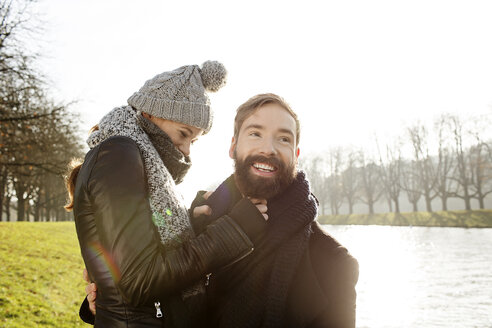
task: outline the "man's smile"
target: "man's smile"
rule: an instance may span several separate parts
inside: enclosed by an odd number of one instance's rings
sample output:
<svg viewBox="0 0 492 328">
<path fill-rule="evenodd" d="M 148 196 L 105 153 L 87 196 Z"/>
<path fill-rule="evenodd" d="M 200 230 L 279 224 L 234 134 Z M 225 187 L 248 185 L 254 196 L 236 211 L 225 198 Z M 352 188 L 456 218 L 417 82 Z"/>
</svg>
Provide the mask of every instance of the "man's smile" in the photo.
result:
<svg viewBox="0 0 492 328">
<path fill-rule="evenodd" d="M 271 176 L 275 174 L 278 169 L 277 167 L 268 164 L 256 162 L 252 164 L 253 171 L 258 174 L 264 176 Z"/>
</svg>

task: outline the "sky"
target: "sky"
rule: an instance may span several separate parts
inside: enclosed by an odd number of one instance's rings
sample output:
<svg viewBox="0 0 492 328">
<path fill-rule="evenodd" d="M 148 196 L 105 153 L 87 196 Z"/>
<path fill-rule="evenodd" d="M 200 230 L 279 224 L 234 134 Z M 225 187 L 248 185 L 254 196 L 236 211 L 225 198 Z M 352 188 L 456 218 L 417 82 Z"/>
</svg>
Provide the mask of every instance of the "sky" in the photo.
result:
<svg viewBox="0 0 492 328">
<path fill-rule="evenodd" d="M 467 115 L 491 114 L 492 101 L 492 1 L 356 1 L 214 1 L 38 0 L 35 13 L 43 22 L 40 65 L 50 81 L 50 88 L 55 99 L 67 102 L 78 100 L 71 108 L 80 113 L 83 121 L 82 130 L 86 131 L 111 109 L 121 105 L 149 79 L 158 74 L 188 64 L 200 64 L 207 60 L 219 60 L 228 70 L 228 84 L 217 93 L 210 96 L 215 115 L 212 131 L 197 142 L 192 149 L 193 166 L 180 188 L 189 203 L 197 190 L 211 188 L 232 172 L 233 166 L 228 154 L 236 107 L 257 93 L 274 92 L 285 98 L 299 115 L 301 122 L 300 156 L 323 151 L 335 146 L 373 147 L 375 134 L 383 142 L 403 133 L 405 126 L 418 120 L 430 124 L 434 118 L 445 112 Z"/>
</svg>

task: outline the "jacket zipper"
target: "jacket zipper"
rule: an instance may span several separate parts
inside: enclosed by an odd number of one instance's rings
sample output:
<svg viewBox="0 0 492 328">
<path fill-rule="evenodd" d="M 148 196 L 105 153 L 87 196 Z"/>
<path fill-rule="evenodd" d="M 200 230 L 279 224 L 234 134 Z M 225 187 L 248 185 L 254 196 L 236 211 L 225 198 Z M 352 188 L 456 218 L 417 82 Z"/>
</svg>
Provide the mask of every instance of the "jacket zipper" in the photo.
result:
<svg viewBox="0 0 492 328">
<path fill-rule="evenodd" d="M 254 248 L 251 248 L 244 254 L 240 256 L 233 261 L 229 263 L 218 269 L 216 273 L 219 273 L 238 262 L 246 257 L 251 254 L 254 250 Z M 206 276 L 205 286 L 209 286 L 210 282 L 210 278 L 212 275 L 212 273 L 207 273 Z"/>
<path fill-rule="evenodd" d="M 231 266 L 243 259 L 249 255 L 254 251 L 254 247 L 252 247 L 244 254 L 238 257 L 238 258 L 231 262 L 218 269 L 217 272 L 219 273 Z"/>
<path fill-rule="evenodd" d="M 213 273 L 208 273 L 206 276 L 205 286 L 208 286 L 210 282 L 210 277 L 212 274 Z"/>
<path fill-rule="evenodd" d="M 160 302 L 154 302 L 154 303 L 156 310 L 156 317 L 159 318 L 163 317 L 163 314 L 160 307 Z"/>
</svg>

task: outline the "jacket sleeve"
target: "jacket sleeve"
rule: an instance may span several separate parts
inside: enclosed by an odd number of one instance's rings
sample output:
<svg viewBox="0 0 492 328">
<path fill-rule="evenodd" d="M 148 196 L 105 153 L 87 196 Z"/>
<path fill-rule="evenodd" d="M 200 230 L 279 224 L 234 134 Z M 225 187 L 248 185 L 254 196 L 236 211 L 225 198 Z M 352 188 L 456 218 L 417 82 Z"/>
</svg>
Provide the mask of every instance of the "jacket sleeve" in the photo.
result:
<svg viewBox="0 0 492 328">
<path fill-rule="evenodd" d="M 112 261 L 116 285 L 125 300 L 136 307 L 157 300 L 164 300 L 170 294 L 183 289 L 203 276 L 244 256 L 253 250 L 253 245 L 247 235 L 231 217 L 225 216 L 218 219 L 207 227 L 205 231 L 195 238 L 184 242 L 176 249 L 166 249 L 160 241 L 160 237 L 153 223 L 142 158 L 136 145 L 131 139 L 118 137 L 109 139 L 102 143 L 93 166 L 86 186 L 93 206 L 98 234 L 101 245 Z"/>
<path fill-rule="evenodd" d="M 265 232 L 267 224 L 263 216 L 252 202 L 247 198 L 240 198 L 235 204 L 231 206 L 231 210 L 226 214 L 217 214 L 213 212 L 211 215 L 202 215 L 195 217 L 193 215 L 193 208 L 206 204 L 206 201 L 203 197 L 206 191 L 199 191 L 196 196 L 190 207 L 189 213 L 191 222 L 194 230 L 197 234 L 199 234 L 206 230 L 207 226 L 215 221 L 220 217 L 228 217 L 235 221 L 248 236 L 255 246 L 256 247 L 261 237 Z"/>
</svg>

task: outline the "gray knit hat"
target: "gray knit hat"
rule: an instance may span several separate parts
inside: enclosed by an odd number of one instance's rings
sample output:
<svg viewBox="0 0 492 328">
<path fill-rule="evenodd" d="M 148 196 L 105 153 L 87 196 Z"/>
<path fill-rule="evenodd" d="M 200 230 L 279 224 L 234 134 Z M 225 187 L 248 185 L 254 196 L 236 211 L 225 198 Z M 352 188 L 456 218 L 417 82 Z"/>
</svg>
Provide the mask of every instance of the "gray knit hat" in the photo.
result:
<svg viewBox="0 0 492 328">
<path fill-rule="evenodd" d="M 210 107 L 210 101 L 205 91 L 214 92 L 218 91 L 226 82 L 227 71 L 223 65 L 216 61 L 206 61 L 201 68 L 196 65 L 183 66 L 171 72 L 164 72 L 145 82 L 144 86 L 137 92 L 132 95 L 128 100 L 128 104 L 137 110 L 158 117 L 182 123 L 199 128 L 204 130 L 204 134 L 208 132 L 212 126 L 213 114 Z"/>
</svg>

